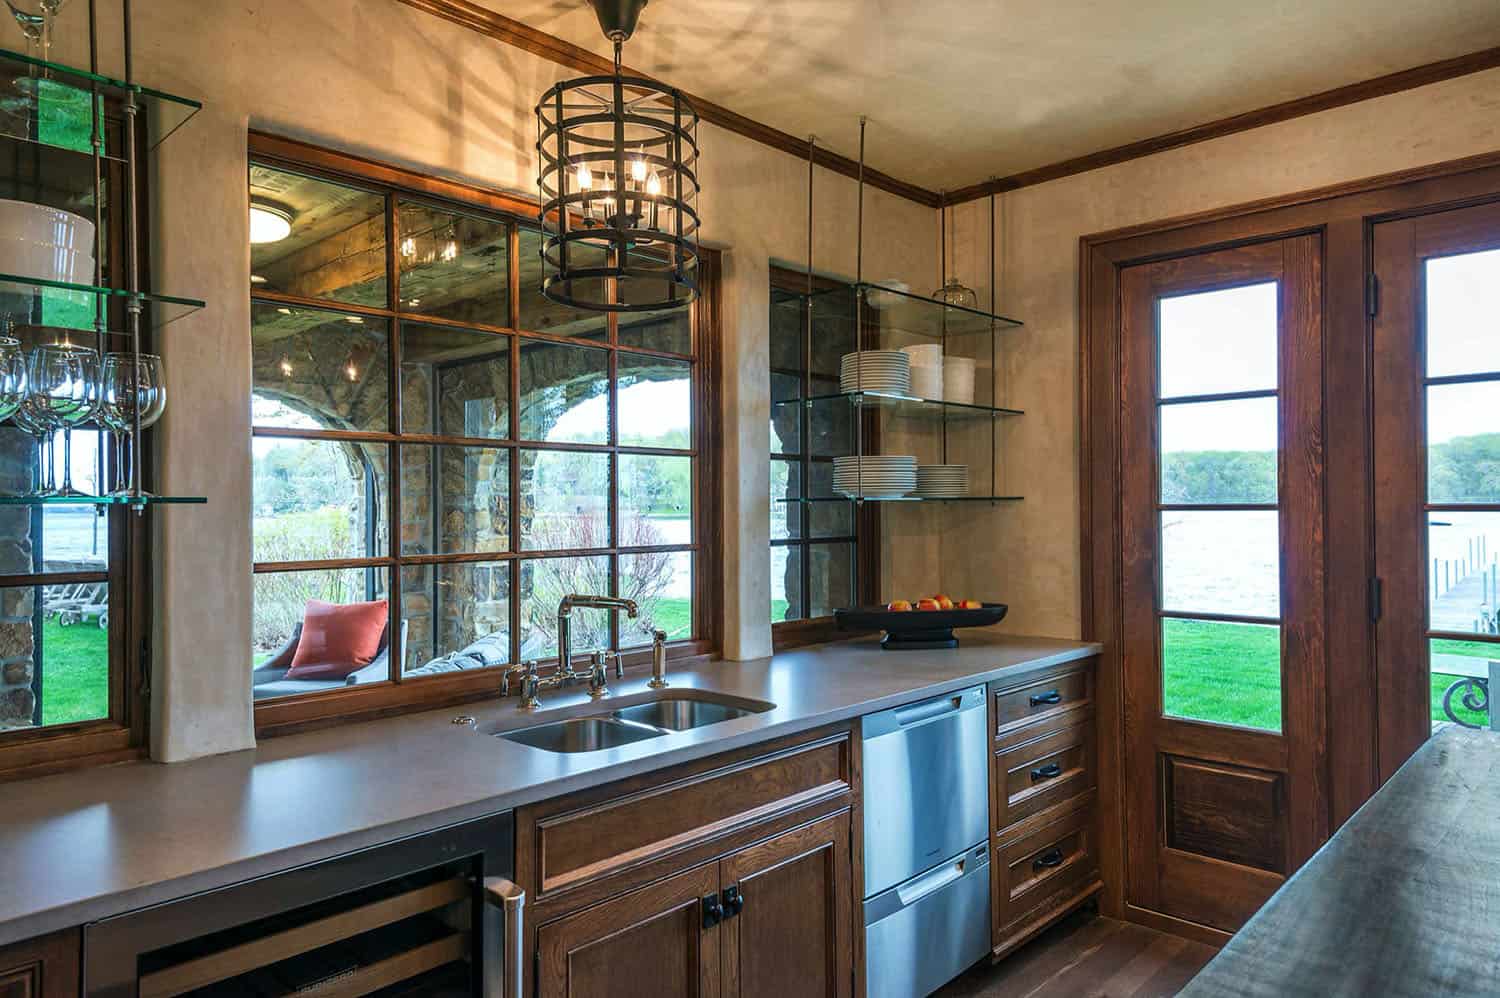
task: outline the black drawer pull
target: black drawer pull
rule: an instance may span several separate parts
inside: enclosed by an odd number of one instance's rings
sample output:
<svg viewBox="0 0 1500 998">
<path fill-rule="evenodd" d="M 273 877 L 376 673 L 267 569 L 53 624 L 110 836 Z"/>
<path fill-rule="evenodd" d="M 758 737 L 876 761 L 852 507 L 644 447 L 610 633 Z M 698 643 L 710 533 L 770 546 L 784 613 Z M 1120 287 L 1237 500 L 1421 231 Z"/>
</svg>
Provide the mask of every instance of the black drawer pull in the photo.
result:
<svg viewBox="0 0 1500 998">
<path fill-rule="evenodd" d="M 1031 770 L 1030 775 L 1032 782 L 1038 782 L 1055 778 L 1061 775 L 1062 771 L 1062 767 L 1056 763 L 1053 763 Z"/>
<path fill-rule="evenodd" d="M 737 884 L 724 889 L 723 896 L 724 919 L 726 919 L 739 915 L 745 906 L 745 899 Z"/>
<path fill-rule="evenodd" d="M 704 930 L 717 926 L 724 918 L 724 911 L 719 894 L 711 894 L 702 898 L 701 902 L 702 910 L 702 923 Z"/>
<path fill-rule="evenodd" d="M 1061 848 L 1053 848 L 1040 856 L 1034 861 L 1033 866 L 1034 871 L 1058 867 L 1063 863 L 1064 857 Z"/>
<path fill-rule="evenodd" d="M 1033 707 L 1044 705 L 1052 705 L 1059 704 L 1063 698 L 1058 690 L 1054 689 L 1043 694 L 1029 696 L 1029 704 Z"/>
</svg>

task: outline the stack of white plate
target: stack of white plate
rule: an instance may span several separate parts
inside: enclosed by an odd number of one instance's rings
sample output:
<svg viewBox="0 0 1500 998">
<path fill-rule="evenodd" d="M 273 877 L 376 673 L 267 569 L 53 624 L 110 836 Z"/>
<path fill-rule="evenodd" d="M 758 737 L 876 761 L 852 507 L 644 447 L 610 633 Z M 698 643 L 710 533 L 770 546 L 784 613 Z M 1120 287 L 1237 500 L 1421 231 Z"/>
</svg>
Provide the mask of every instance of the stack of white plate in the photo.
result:
<svg viewBox="0 0 1500 998">
<path fill-rule="evenodd" d="M 968 471 L 967 465 L 959 464 L 951 465 L 939 464 L 937 465 L 920 465 L 916 470 L 917 481 L 915 495 L 925 498 L 948 498 L 966 496 L 969 490 Z"/>
<path fill-rule="evenodd" d="M 915 455 L 865 455 L 834 458 L 833 484 L 836 491 L 847 496 L 859 498 L 890 498 L 906 496 L 917 488 L 917 468 Z"/>
<path fill-rule="evenodd" d="M 841 360 L 840 371 L 840 391 L 847 393 L 862 391 L 883 392 L 909 394 L 911 386 L 911 369 L 909 356 L 901 351 L 869 350 L 844 355 Z"/>
</svg>

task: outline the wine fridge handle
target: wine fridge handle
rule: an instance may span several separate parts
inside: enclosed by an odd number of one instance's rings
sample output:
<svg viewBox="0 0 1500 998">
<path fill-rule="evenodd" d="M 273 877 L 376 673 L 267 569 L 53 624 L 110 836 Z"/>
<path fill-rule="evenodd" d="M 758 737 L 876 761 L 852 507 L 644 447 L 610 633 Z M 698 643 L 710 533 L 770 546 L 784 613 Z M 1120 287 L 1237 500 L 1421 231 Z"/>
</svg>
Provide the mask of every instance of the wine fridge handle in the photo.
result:
<svg viewBox="0 0 1500 998">
<path fill-rule="evenodd" d="M 499 998 L 521 998 L 524 992 L 525 962 L 524 910 L 526 901 L 525 891 L 511 880 L 499 877 L 488 877 L 483 880 L 484 896 L 487 903 L 504 909 L 503 987 Z"/>
</svg>

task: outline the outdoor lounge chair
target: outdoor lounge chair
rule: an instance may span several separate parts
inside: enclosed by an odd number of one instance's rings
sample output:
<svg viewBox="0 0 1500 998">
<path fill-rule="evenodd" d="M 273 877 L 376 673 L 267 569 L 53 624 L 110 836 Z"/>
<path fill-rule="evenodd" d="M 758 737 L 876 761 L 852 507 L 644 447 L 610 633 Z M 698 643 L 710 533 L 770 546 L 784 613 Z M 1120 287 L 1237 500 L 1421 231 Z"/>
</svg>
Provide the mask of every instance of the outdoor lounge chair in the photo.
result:
<svg viewBox="0 0 1500 998">
<path fill-rule="evenodd" d="M 389 644 L 388 639 L 389 625 L 382 631 L 377 653 L 370 663 L 343 679 L 311 680 L 285 678 L 291 666 L 302 631 L 302 623 L 299 622 L 285 645 L 263 664 L 252 671 L 252 693 L 255 700 L 284 696 L 387 680 L 388 676 Z M 402 627 L 403 639 L 406 632 L 406 624 L 403 620 Z"/>
</svg>

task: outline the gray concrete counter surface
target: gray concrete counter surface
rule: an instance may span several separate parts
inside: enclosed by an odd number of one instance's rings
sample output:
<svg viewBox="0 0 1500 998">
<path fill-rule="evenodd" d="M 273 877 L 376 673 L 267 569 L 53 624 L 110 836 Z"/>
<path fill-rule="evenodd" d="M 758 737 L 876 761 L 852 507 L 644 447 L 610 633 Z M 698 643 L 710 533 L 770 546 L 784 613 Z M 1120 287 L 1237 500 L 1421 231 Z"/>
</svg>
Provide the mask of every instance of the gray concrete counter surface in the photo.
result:
<svg viewBox="0 0 1500 998">
<path fill-rule="evenodd" d="M 794 733 L 975 684 L 1095 655 L 1098 644 L 963 631 L 959 650 L 884 653 L 871 638 L 817 646 L 746 662 L 715 662 L 669 674 L 673 690 L 696 688 L 775 703 L 774 710 L 599 752 L 558 755 L 491 736 L 490 732 L 608 710 L 620 700 L 647 694 L 645 673 L 613 684 L 614 697 L 593 704 L 579 688 L 544 695 L 543 711 L 528 715 L 516 710 L 516 700 L 495 700 L 265 740 L 256 749 L 171 765 L 142 762 L 73 772 L 0 786 L 0 945 L 80 924 L 644 772 Z M 478 730 L 450 723 L 460 713 L 478 718 Z"/>
</svg>

